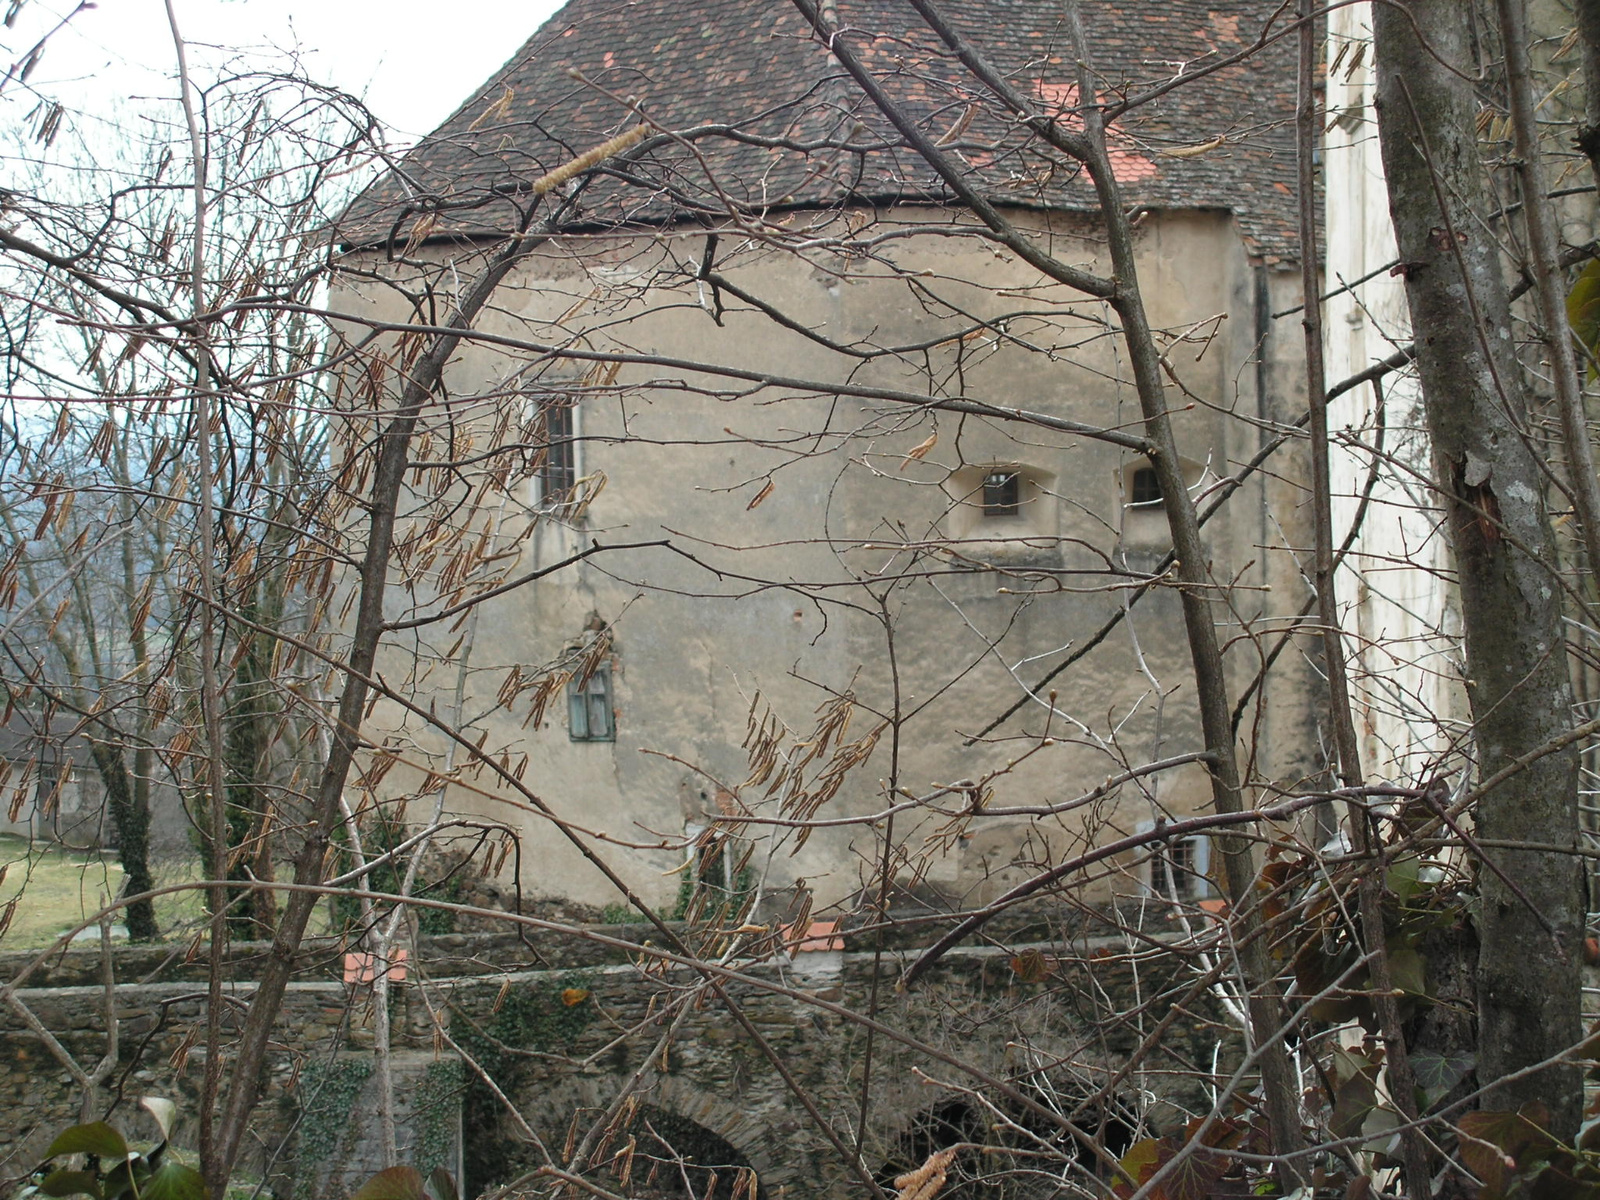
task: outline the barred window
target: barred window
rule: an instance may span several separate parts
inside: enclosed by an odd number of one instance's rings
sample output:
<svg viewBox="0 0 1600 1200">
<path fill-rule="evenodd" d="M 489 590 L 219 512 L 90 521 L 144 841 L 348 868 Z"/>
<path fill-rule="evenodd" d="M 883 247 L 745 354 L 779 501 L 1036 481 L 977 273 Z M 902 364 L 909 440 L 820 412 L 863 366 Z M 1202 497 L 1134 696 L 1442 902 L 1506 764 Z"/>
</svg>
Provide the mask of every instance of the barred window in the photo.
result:
<svg viewBox="0 0 1600 1200">
<path fill-rule="evenodd" d="M 545 450 L 538 472 L 540 503 L 548 508 L 567 503 L 578 478 L 575 403 L 571 396 L 551 394 L 540 398 Z"/>
<path fill-rule="evenodd" d="M 988 472 L 983 481 L 982 509 L 985 517 L 997 517 L 1016 516 L 1020 513 L 1021 493 L 1021 474 L 1013 469 Z"/>
<path fill-rule="evenodd" d="M 1197 848 L 1195 839 L 1185 839 L 1169 843 L 1156 851 L 1150 861 L 1151 888 L 1160 898 L 1173 898 L 1183 902 L 1203 893 L 1203 881 L 1197 874 Z"/>
</svg>

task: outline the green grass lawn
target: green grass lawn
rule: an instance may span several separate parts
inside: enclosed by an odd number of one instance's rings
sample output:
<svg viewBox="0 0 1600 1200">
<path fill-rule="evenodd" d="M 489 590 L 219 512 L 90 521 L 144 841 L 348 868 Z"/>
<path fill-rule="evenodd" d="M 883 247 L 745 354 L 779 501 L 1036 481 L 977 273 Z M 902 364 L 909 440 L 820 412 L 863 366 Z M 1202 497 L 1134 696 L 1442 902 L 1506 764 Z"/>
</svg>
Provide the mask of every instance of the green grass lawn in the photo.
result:
<svg viewBox="0 0 1600 1200">
<path fill-rule="evenodd" d="M 102 854 L 67 851 L 42 842 L 31 845 L 16 836 L 0 835 L 0 865 L 5 867 L 5 877 L 0 883 L 0 918 L 11 900 L 20 897 L 5 933 L 0 936 L 0 951 L 44 948 L 69 929 L 93 916 L 121 886 L 123 873 L 113 851 Z M 164 936 L 173 937 L 193 929 L 202 915 L 203 903 L 198 890 L 165 896 L 156 901 L 156 917 Z M 157 887 L 199 879 L 198 862 L 187 859 L 159 861 L 153 864 Z"/>
</svg>

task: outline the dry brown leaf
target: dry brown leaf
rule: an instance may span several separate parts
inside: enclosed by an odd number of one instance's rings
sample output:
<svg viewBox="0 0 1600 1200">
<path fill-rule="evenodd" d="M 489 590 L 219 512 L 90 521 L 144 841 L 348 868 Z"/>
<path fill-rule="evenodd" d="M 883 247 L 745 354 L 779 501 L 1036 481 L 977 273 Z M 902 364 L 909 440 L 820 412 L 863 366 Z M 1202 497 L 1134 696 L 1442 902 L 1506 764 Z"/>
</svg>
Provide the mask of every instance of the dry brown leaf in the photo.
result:
<svg viewBox="0 0 1600 1200">
<path fill-rule="evenodd" d="M 937 442 L 939 436 L 934 432 L 928 436 L 925 440 L 907 452 L 899 469 L 902 473 L 912 461 L 920 461 L 933 449 Z"/>
<path fill-rule="evenodd" d="M 931 1200 L 945 1184 L 947 1169 L 956 1156 L 956 1149 L 950 1148 L 930 1154 L 922 1166 L 895 1179 L 894 1186 L 898 1189 L 896 1200 Z"/>
<path fill-rule="evenodd" d="M 761 489 L 750 501 L 747 505 L 747 511 L 752 510 L 761 504 L 773 491 L 775 486 L 774 481 L 769 478 Z"/>
<path fill-rule="evenodd" d="M 942 147 L 955 143 L 967 130 L 980 107 L 977 102 L 972 102 L 966 109 L 962 115 L 952 126 L 934 145 Z"/>
<path fill-rule="evenodd" d="M 469 127 L 469 132 L 474 132 L 485 125 L 498 121 L 509 113 L 515 94 L 513 89 L 508 85 L 503 85 L 502 95 L 481 114 Z"/>
<path fill-rule="evenodd" d="M 1201 144 L 1164 151 L 1166 157 L 1183 158 L 1189 158 L 1201 156 L 1224 145 L 1226 140 L 1224 136 L 1220 135 Z"/>
</svg>

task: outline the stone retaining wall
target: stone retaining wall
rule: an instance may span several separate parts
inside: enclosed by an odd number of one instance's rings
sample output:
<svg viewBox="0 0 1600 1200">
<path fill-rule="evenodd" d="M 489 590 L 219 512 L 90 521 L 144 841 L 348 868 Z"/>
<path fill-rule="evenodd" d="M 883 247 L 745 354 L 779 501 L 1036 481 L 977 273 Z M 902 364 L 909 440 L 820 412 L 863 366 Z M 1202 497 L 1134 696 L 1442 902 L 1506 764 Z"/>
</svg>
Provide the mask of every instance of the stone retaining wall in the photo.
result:
<svg viewBox="0 0 1600 1200">
<path fill-rule="evenodd" d="M 851 950 L 804 954 L 723 986 L 758 1038 L 688 970 L 667 970 L 576 938 L 537 937 L 538 966 L 518 938 L 495 937 L 426 939 L 391 1007 L 403 1156 L 454 1167 L 460 1162 L 459 1113 L 465 1112 L 466 1181 L 470 1189 L 505 1181 L 538 1160 L 524 1136 L 436 1031 L 430 1012 L 441 1015 L 452 1039 L 489 1065 L 536 1135 L 559 1156 L 571 1132 L 604 1110 L 627 1078 L 645 1068 L 638 1110 L 710 1154 L 731 1155 L 759 1172 L 764 1195 L 827 1196 L 844 1188 L 843 1167 L 793 1092 L 796 1085 L 853 1142 L 867 1033 L 829 1005 L 866 1011 L 875 992 L 880 1023 L 996 1074 L 1016 1076 L 1018 1045 L 1045 1060 L 1077 1064 L 1052 1068 L 1056 1084 L 1091 1093 L 1167 1012 L 1116 1020 L 1133 995 L 1158 994 L 1179 965 L 1150 956 L 1137 969 L 1109 956 L 1098 968 L 1061 967 L 1025 984 L 1010 955 L 979 947 L 958 949 L 910 994 L 895 991 L 902 956 Z M 283 1200 L 335 1200 L 376 1169 L 371 1010 L 366 990 L 343 983 L 333 946 L 315 946 L 288 992 L 240 1176 L 261 1179 Z M 118 949 L 116 989 L 121 1063 L 98 1108 L 133 1132 L 148 1135 L 132 1113 L 140 1094 L 171 1095 L 184 1115 L 174 1140 L 193 1145 L 193 1110 L 203 1069 L 204 984 L 199 964 L 167 961 L 151 948 Z M 0 1008 L 0 1104 L 12 1117 L 0 1124 L 0 1178 L 22 1175 L 58 1129 L 76 1120 L 80 1097 L 64 1071 L 14 1013 Z M 875 1034 L 872 1114 L 864 1147 L 868 1162 L 889 1168 L 911 1129 L 946 1092 L 931 1081 L 970 1083 L 947 1061 Z M 106 1050 L 97 951 L 73 951 L 29 979 L 18 995 L 79 1059 L 92 1065 Z M 1231 1041 L 1200 1001 L 1171 1025 L 1160 1045 L 1177 1072 L 1168 1080 L 1147 1073 L 1140 1084 L 1177 1101 L 1200 1099 L 1178 1075 Z M 249 998 L 256 950 L 239 948 L 227 994 L 241 1005 Z M 633 1134 L 619 1128 L 602 1151 L 611 1155 Z"/>
</svg>

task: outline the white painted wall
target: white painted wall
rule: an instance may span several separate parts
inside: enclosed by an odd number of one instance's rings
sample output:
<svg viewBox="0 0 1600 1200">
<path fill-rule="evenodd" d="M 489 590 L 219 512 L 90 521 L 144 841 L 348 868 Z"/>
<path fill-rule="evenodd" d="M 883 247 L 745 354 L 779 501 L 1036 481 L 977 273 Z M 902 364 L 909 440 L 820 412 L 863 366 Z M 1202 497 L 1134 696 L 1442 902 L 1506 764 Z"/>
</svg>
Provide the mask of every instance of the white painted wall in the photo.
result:
<svg viewBox="0 0 1600 1200">
<path fill-rule="evenodd" d="M 1389 375 L 1382 383 L 1381 433 L 1377 391 L 1370 385 L 1348 392 L 1330 405 L 1333 462 L 1335 539 L 1346 536 L 1381 443 L 1378 477 L 1361 531 L 1337 583 L 1342 604 L 1365 771 L 1370 778 L 1409 783 L 1425 777 L 1448 756 L 1453 738 L 1463 734 L 1458 643 L 1451 590 L 1439 575 L 1451 565 L 1435 499 L 1426 485 L 1430 454 L 1415 377 L 1408 371 Z M 1336 7 L 1329 15 L 1329 115 L 1325 139 L 1326 293 L 1343 288 L 1324 305 L 1328 382 L 1334 384 L 1387 357 L 1410 340 L 1402 278 L 1389 272 L 1396 257 L 1374 114 L 1370 4 Z"/>
</svg>

